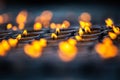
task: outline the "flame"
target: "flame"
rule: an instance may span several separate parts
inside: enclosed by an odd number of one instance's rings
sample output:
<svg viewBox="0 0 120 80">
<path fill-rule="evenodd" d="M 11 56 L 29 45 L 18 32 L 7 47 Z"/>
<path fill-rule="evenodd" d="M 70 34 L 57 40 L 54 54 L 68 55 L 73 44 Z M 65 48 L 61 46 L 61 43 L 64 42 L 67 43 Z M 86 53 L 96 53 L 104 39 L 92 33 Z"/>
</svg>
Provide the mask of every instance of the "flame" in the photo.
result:
<svg viewBox="0 0 120 80">
<path fill-rule="evenodd" d="M 55 23 L 51 23 L 50 26 L 51 29 L 55 29 L 57 27 Z"/>
<path fill-rule="evenodd" d="M 0 24 L 7 23 L 9 19 L 9 18 L 8 14 L 1 14 L 0 17 Z"/>
<path fill-rule="evenodd" d="M 18 34 L 16 38 L 16 39 L 20 40 L 22 36 L 21 34 Z"/>
<path fill-rule="evenodd" d="M 105 59 L 112 58 L 116 56 L 117 56 L 118 50 L 118 49 L 112 42 L 109 38 L 105 38 L 103 41 L 103 43 L 98 43 L 95 47 L 96 52 L 100 55 L 100 57 Z"/>
<path fill-rule="evenodd" d="M 78 35 L 76 35 L 75 38 L 77 41 L 81 41 L 82 39 L 82 37 Z"/>
<path fill-rule="evenodd" d="M 117 27 L 113 26 L 113 28 L 112 26 L 113 30 L 116 34 L 120 34 L 120 29 Z"/>
<path fill-rule="evenodd" d="M 8 40 L 2 40 L 1 45 L 2 43 L 2 46 L 6 52 L 7 51 L 10 50 L 10 46 L 8 42 L 6 41 Z"/>
<path fill-rule="evenodd" d="M 105 20 L 106 26 L 109 27 L 113 27 L 114 23 L 112 20 L 112 19 L 109 18 Z"/>
<path fill-rule="evenodd" d="M 57 39 L 57 35 L 54 33 L 52 33 L 51 36 L 51 38 Z"/>
<path fill-rule="evenodd" d="M 27 35 L 27 30 L 25 29 L 22 34 L 25 35 Z"/>
<path fill-rule="evenodd" d="M 70 26 L 70 22 L 66 20 L 64 20 L 62 24 L 62 28 L 69 28 Z"/>
<path fill-rule="evenodd" d="M 19 29 L 15 26 L 13 26 L 12 29 L 14 31 L 18 30 Z"/>
<path fill-rule="evenodd" d="M 88 22 L 91 20 L 91 15 L 89 13 L 85 12 L 83 12 L 79 17 L 80 22 L 81 21 Z"/>
<path fill-rule="evenodd" d="M 37 46 L 33 47 L 32 45 L 28 44 L 27 43 L 24 47 L 24 50 L 25 54 L 32 58 L 38 58 L 42 55 L 41 52 L 41 48 L 38 48 L 38 46 L 36 47 Z"/>
<path fill-rule="evenodd" d="M 60 33 L 60 29 L 58 28 L 56 28 L 56 33 Z"/>
<path fill-rule="evenodd" d="M 41 30 L 42 28 L 42 24 L 38 22 L 37 21 L 34 25 L 33 29 L 36 30 Z"/>
<path fill-rule="evenodd" d="M 111 39 L 116 39 L 117 38 L 117 34 L 113 33 L 114 32 L 109 32 L 108 34 Z"/>
<path fill-rule="evenodd" d="M 73 44 L 75 45 L 71 45 L 71 43 L 70 43 L 66 41 L 63 41 L 59 43 L 59 51 L 58 52 L 60 59 L 66 62 L 73 60 L 76 56 L 77 54 L 77 48 L 74 43 L 72 41 L 72 44 Z M 70 41 L 71 41 L 71 40 L 70 39 Z"/>
<path fill-rule="evenodd" d="M 7 24 L 7 29 L 11 29 L 12 28 L 12 24 L 8 23 L 10 24 Z"/>
<path fill-rule="evenodd" d="M 83 32 L 82 28 L 79 28 L 78 34 L 81 36 L 84 34 L 84 30 Z"/>
<path fill-rule="evenodd" d="M 8 42 L 11 47 L 15 47 L 17 45 L 18 41 L 19 40 L 10 38 L 9 40 L 8 38 Z"/>
</svg>

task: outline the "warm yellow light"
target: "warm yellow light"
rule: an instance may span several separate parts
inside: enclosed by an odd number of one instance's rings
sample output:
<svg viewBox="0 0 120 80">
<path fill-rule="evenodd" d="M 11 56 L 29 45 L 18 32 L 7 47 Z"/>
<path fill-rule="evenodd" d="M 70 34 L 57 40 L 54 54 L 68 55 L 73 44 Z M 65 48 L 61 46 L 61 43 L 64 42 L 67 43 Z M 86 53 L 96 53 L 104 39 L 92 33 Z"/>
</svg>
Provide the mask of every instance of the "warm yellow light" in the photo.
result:
<svg viewBox="0 0 120 80">
<path fill-rule="evenodd" d="M 8 42 L 11 47 L 15 47 L 17 45 L 18 41 L 19 40 L 10 38 L 9 40 L 8 38 Z"/>
<path fill-rule="evenodd" d="M 81 41 L 82 39 L 82 37 L 78 35 L 76 35 L 75 38 L 77 41 Z"/>
<path fill-rule="evenodd" d="M 109 38 L 105 38 L 103 42 L 104 43 L 98 43 L 95 47 L 96 52 L 100 55 L 100 57 L 105 59 L 112 58 L 116 56 L 117 56 L 118 52 L 118 49 L 112 42 Z"/>
<path fill-rule="evenodd" d="M 57 35 L 54 33 L 52 33 L 51 36 L 51 38 L 57 39 Z"/>
<path fill-rule="evenodd" d="M 113 27 L 114 23 L 112 20 L 112 19 L 109 18 L 105 20 L 106 26 L 109 27 Z"/>
<path fill-rule="evenodd" d="M 41 30 L 42 28 L 42 24 L 38 22 L 36 22 L 33 27 L 34 30 Z"/>
<path fill-rule="evenodd" d="M 7 29 L 11 29 L 12 28 L 12 24 L 8 23 L 10 24 L 7 24 Z"/>
<path fill-rule="evenodd" d="M 27 30 L 26 29 L 23 31 L 23 35 L 27 35 Z"/>
<path fill-rule="evenodd" d="M 109 32 L 108 34 L 111 39 L 116 39 L 117 38 L 117 34 L 113 33 L 114 32 Z"/>
<path fill-rule="evenodd" d="M 18 34 L 16 38 L 16 39 L 20 40 L 22 36 L 21 34 Z"/>
<path fill-rule="evenodd" d="M 79 28 L 78 34 L 81 36 L 84 34 L 84 30 L 83 32 L 82 28 Z"/>
</svg>

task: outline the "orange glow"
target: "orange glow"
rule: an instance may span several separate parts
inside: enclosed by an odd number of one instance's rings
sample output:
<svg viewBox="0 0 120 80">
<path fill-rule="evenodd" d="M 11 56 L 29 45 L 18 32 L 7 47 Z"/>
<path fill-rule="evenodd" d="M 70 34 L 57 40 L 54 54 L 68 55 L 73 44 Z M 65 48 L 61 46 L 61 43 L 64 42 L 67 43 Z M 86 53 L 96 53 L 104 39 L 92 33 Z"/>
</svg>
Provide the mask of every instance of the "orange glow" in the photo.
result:
<svg viewBox="0 0 120 80">
<path fill-rule="evenodd" d="M 76 40 L 71 38 L 67 40 L 69 44 L 70 44 L 74 46 L 77 44 Z"/>
<path fill-rule="evenodd" d="M 47 40 L 43 38 L 41 38 L 40 41 L 40 46 L 42 47 L 46 47 L 47 45 Z"/>
<path fill-rule="evenodd" d="M 20 30 L 24 29 L 25 25 L 24 23 L 20 23 L 18 26 L 19 30 Z"/>
<path fill-rule="evenodd" d="M 113 26 L 113 30 L 116 34 L 120 34 L 120 29 L 117 27 Z"/>
<path fill-rule="evenodd" d="M 27 35 L 27 30 L 26 29 L 23 31 L 23 35 Z"/>
<path fill-rule="evenodd" d="M 20 40 L 22 36 L 20 35 L 22 34 L 18 34 L 16 38 L 16 39 Z"/>
<path fill-rule="evenodd" d="M 82 37 L 78 35 L 76 35 L 75 38 L 77 41 L 81 41 L 82 39 Z"/>
<path fill-rule="evenodd" d="M 2 46 L 4 49 L 6 51 L 10 50 L 10 46 L 8 42 L 6 40 L 2 40 L 1 45 L 2 43 Z"/>
<path fill-rule="evenodd" d="M 92 24 L 89 22 L 79 21 L 80 25 L 80 27 L 84 29 L 85 27 L 89 27 L 90 28 Z"/>
<path fill-rule="evenodd" d="M 2 15 L 0 15 L 0 24 L 3 24 L 4 23 L 4 19 Z"/>
<path fill-rule="evenodd" d="M 15 26 L 13 26 L 12 29 L 14 31 L 18 30 L 19 29 Z"/>
<path fill-rule="evenodd" d="M 25 54 L 32 58 L 38 58 L 42 55 L 41 48 L 35 47 L 31 46 L 33 45 L 27 44 L 24 46 L 24 50 Z"/>
<path fill-rule="evenodd" d="M 60 33 L 60 29 L 58 28 L 56 28 L 56 33 Z"/>
<path fill-rule="evenodd" d="M 26 23 L 27 18 L 28 14 L 27 11 L 24 10 L 20 12 L 19 13 L 16 18 L 16 22 L 19 24 L 24 23 L 22 24 Z"/>
<path fill-rule="evenodd" d="M 111 39 L 116 39 L 117 38 L 117 34 L 113 33 L 114 32 L 109 32 L 108 34 Z"/>
<path fill-rule="evenodd" d="M 58 53 L 61 60 L 65 61 L 66 62 L 73 60 L 75 58 L 77 54 L 77 47 L 73 45 L 72 45 L 69 43 L 65 41 L 63 41 L 59 43 L 59 51 L 58 52 L 60 53 Z"/>
<path fill-rule="evenodd" d="M 12 28 L 12 24 L 8 23 L 10 24 L 7 24 L 7 29 L 11 29 Z"/>
<path fill-rule="evenodd" d="M 50 26 L 51 29 L 55 29 L 57 27 L 55 23 L 51 23 Z"/>
<path fill-rule="evenodd" d="M 0 42 L 0 56 L 5 56 L 6 54 L 6 52 L 2 46 Z"/>
<path fill-rule="evenodd" d="M 52 37 L 50 38 L 57 39 L 57 35 L 54 33 L 52 33 L 51 36 Z"/>
<path fill-rule="evenodd" d="M 53 14 L 51 11 L 45 10 L 47 11 L 43 11 L 40 16 L 37 17 L 35 21 L 36 22 L 40 22 L 46 29 L 48 27 L 52 18 Z"/>
<path fill-rule="evenodd" d="M 8 42 L 11 47 L 16 47 L 16 46 L 18 42 L 18 41 L 19 40 L 15 39 L 10 38 L 9 40 L 8 38 Z"/>
<path fill-rule="evenodd" d="M 62 28 L 69 28 L 70 26 L 70 22 L 66 20 L 64 20 L 62 24 Z"/>
<path fill-rule="evenodd" d="M 82 28 L 79 28 L 78 34 L 81 36 L 84 34 L 84 30 L 83 32 Z"/>
<path fill-rule="evenodd" d="M 61 25 L 64 30 L 66 27 L 64 23 Z"/>
<path fill-rule="evenodd" d="M 105 59 L 112 58 L 116 56 L 117 56 L 118 52 L 118 49 L 112 42 L 109 38 L 105 38 L 103 41 L 103 43 L 98 43 L 95 47 L 96 52 L 100 55 L 100 57 Z"/>
<path fill-rule="evenodd" d="M 33 27 L 34 30 L 41 30 L 42 28 L 42 24 L 38 22 L 36 22 Z"/>
<path fill-rule="evenodd" d="M 105 20 L 106 26 L 109 27 L 113 27 L 114 23 L 112 20 L 112 19 L 109 18 Z"/>
<path fill-rule="evenodd" d="M 80 22 L 81 21 L 88 22 L 91 20 L 91 15 L 89 13 L 85 12 L 83 12 L 79 17 Z"/>
</svg>

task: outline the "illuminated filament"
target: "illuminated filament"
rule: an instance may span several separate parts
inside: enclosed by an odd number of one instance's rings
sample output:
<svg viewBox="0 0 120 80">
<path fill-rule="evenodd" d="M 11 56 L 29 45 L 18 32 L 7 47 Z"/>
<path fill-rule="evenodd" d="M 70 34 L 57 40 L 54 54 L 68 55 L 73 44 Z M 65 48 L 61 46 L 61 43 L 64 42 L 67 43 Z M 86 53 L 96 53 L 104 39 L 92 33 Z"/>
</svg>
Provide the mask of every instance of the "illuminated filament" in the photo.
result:
<svg viewBox="0 0 120 80">
<path fill-rule="evenodd" d="M 106 26 L 109 27 L 113 27 L 114 23 L 112 20 L 112 19 L 109 18 L 105 20 Z"/>
<path fill-rule="evenodd" d="M 60 33 L 60 29 L 58 28 L 56 28 L 56 33 Z"/>
<path fill-rule="evenodd" d="M 23 35 L 27 35 L 27 30 L 24 30 L 23 33 Z"/>
<path fill-rule="evenodd" d="M 20 35 L 22 34 L 18 34 L 16 38 L 16 39 L 20 40 L 22 36 Z"/>
<path fill-rule="evenodd" d="M 82 28 L 79 28 L 78 34 L 81 36 L 84 34 L 84 30 L 83 32 Z"/>
<path fill-rule="evenodd" d="M 57 39 L 57 35 L 54 33 L 52 33 L 51 36 L 52 37 L 50 38 Z"/>
</svg>

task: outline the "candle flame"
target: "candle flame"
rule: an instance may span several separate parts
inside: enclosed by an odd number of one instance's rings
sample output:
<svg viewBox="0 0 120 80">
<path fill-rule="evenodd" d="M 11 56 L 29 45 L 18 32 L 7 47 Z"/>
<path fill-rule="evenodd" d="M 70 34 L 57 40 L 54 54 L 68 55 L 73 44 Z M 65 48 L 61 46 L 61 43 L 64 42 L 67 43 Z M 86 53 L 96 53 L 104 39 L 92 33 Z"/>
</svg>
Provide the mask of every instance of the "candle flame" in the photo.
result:
<svg viewBox="0 0 120 80">
<path fill-rule="evenodd" d="M 36 22 L 33 27 L 34 30 L 41 30 L 42 28 L 42 24 L 38 22 Z"/>
<path fill-rule="evenodd" d="M 112 19 L 109 18 L 105 20 L 106 26 L 109 27 L 113 27 L 114 23 Z"/>
<path fill-rule="evenodd" d="M 118 50 L 118 49 L 112 42 L 109 38 L 105 38 L 103 41 L 103 43 L 98 43 L 95 47 L 96 52 L 100 55 L 100 57 L 105 59 L 112 58 L 116 56 L 117 56 Z"/>
</svg>

